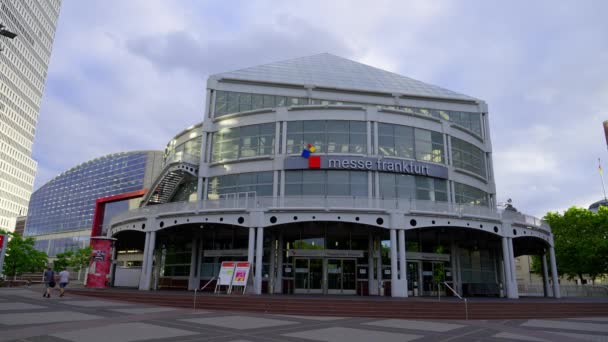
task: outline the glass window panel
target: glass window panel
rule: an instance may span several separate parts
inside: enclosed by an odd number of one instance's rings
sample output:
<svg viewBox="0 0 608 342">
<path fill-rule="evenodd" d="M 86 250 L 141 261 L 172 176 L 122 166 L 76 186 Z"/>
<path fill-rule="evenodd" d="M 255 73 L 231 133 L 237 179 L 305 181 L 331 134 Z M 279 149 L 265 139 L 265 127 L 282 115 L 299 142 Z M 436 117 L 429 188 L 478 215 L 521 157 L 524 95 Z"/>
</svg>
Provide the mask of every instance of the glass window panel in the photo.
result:
<svg viewBox="0 0 608 342">
<path fill-rule="evenodd" d="M 262 95 L 257 94 L 253 94 L 252 97 L 252 109 L 259 109 L 264 107 L 264 102 L 263 100 L 264 96 Z"/>
<path fill-rule="evenodd" d="M 348 133 L 349 131 L 349 121 L 335 120 L 329 120 L 331 121 L 327 121 L 327 131 L 330 132 L 343 132 Z"/>
</svg>

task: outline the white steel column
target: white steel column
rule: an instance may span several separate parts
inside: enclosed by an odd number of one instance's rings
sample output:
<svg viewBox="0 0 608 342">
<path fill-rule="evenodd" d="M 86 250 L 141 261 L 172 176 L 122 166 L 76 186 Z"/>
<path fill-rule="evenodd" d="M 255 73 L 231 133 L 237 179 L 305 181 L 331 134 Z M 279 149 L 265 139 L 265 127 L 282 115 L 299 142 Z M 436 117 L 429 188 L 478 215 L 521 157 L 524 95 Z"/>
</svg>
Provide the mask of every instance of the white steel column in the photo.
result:
<svg viewBox="0 0 608 342">
<path fill-rule="evenodd" d="M 264 228 L 260 226 L 257 230 L 257 237 L 255 263 L 255 294 L 262 294 L 262 279 L 263 273 L 262 275 L 263 263 L 263 246 Z"/>
<path fill-rule="evenodd" d="M 140 280 L 140 290 L 150 290 L 151 286 L 152 275 L 153 269 L 153 261 L 155 242 L 155 236 L 156 232 L 153 231 L 146 234 L 146 241 L 147 243 L 145 247 L 144 254 L 145 267 L 142 267 L 142 272 Z"/>
<path fill-rule="evenodd" d="M 279 231 L 278 243 L 277 268 L 277 275 L 275 287 L 275 293 L 282 293 L 282 283 L 283 263 L 284 249 L 283 236 L 283 232 Z"/>
<path fill-rule="evenodd" d="M 504 273 L 504 279 L 505 293 L 507 298 L 514 298 L 512 293 L 511 270 L 511 265 L 509 261 L 510 255 L 508 245 L 507 237 L 502 237 L 502 253 Z"/>
<path fill-rule="evenodd" d="M 255 245 L 255 228 L 250 227 L 249 230 L 248 254 L 247 262 L 251 262 L 250 263 L 253 268 L 254 259 Z"/>
<path fill-rule="evenodd" d="M 553 290 L 554 298 L 561 298 L 560 288 L 556 262 L 554 247 L 552 245 L 549 250 L 550 254 L 550 259 L 552 275 L 553 283 Z"/>
<path fill-rule="evenodd" d="M 277 252 L 276 247 L 276 245 L 275 234 L 273 233 L 272 232 L 270 242 L 271 240 L 270 251 L 269 271 L 268 286 L 268 291 L 269 295 L 274 293 L 275 281 L 275 276 L 276 272 L 275 271 L 276 262 L 275 261 Z"/>
<path fill-rule="evenodd" d="M 398 277 L 397 252 L 398 254 L 397 247 L 398 249 L 397 240 L 397 236 L 396 229 L 390 229 L 390 244 L 391 278 L 391 297 L 398 297 Z"/>
<path fill-rule="evenodd" d="M 374 268 L 373 247 L 374 243 L 373 242 L 373 235 L 371 231 L 368 234 L 368 271 L 367 269 L 368 275 L 368 295 L 377 294 L 377 287 L 374 283 Z"/>
<path fill-rule="evenodd" d="M 510 277 L 512 293 L 512 298 L 519 298 L 518 291 L 517 281 L 516 277 L 516 273 L 515 260 L 513 248 L 513 239 L 509 237 L 508 239 L 507 237 L 507 241 L 509 252 L 509 259 L 510 267 L 511 279 Z"/>
<path fill-rule="evenodd" d="M 403 297 L 408 297 L 407 270 L 406 264 L 407 265 L 405 237 L 405 230 L 402 229 L 398 231 L 399 261 L 399 267 L 400 275 L 399 286 L 400 288 L 399 295 Z"/>
<path fill-rule="evenodd" d="M 549 295 L 549 281 L 547 264 L 546 253 L 543 253 L 541 257 L 542 261 L 541 267 L 542 265 L 543 281 L 543 287 L 544 297 L 548 297 Z"/>
<path fill-rule="evenodd" d="M 146 232 L 145 235 L 145 240 L 143 257 L 142 262 L 142 269 L 140 275 L 139 286 L 139 290 L 145 290 L 146 273 L 148 261 L 150 232 Z"/>
<path fill-rule="evenodd" d="M 188 288 L 188 290 L 193 290 L 198 287 L 195 283 L 196 275 L 196 268 L 198 253 L 198 240 L 195 236 L 192 241 L 191 254 L 191 261 L 189 273 Z"/>
<path fill-rule="evenodd" d="M 383 296 L 384 294 L 382 290 L 383 282 L 382 256 L 382 242 L 380 237 L 376 237 L 375 244 L 377 248 L 375 253 L 377 254 L 376 265 L 376 271 L 378 294 L 379 296 Z"/>
</svg>

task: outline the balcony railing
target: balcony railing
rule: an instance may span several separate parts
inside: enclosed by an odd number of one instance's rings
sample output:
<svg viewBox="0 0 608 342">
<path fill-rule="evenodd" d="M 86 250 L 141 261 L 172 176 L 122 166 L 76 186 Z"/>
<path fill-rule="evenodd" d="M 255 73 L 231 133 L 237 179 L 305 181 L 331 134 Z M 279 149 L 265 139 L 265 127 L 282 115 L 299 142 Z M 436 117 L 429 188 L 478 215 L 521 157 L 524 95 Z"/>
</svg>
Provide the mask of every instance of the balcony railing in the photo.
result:
<svg viewBox="0 0 608 342">
<path fill-rule="evenodd" d="M 121 213 L 113 217 L 111 224 L 117 223 L 150 215 L 170 215 L 174 213 L 195 212 L 219 210 L 235 210 L 262 209 L 266 210 L 297 209 L 319 210 L 332 209 L 380 210 L 385 211 L 397 210 L 408 213 L 451 216 L 497 220 L 504 219 L 509 219 L 517 223 L 535 227 L 550 232 L 550 227 L 543 221 L 532 216 L 511 211 L 481 206 L 421 200 L 401 199 L 391 199 L 360 197 L 314 196 L 261 197 L 251 193 L 234 193 L 236 194 L 225 195 L 217 199 L 211 199 L 193 202 L 175 202 L 148 206 Z"/>
<path fill-rule="evenodd" d="M 181 152 L 177 152 L 177 153 L 171 155 L 166 158 L 163 165 L 167 165 L 180 162 L 189 163 L 189 164 L 198 165 L 200 162 L 200 157 L 197 155 L 190 154 Z"/>
</svg>

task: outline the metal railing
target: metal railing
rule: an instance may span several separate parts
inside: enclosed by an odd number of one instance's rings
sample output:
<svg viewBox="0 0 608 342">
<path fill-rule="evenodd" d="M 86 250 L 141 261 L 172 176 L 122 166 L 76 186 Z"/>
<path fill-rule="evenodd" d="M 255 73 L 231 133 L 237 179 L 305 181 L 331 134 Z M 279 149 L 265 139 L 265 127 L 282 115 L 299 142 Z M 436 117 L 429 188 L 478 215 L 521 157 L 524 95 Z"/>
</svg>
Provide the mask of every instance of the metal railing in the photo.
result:
<svg viewBox="0 0 608 342">
<path fill-rule="evenodd" d="M 549 226 L 543 221 L 535 217 L 511 211 L 481 206 L 457 204 L 454 203 L 407 199 L 394 199 L 346 196 L 256 196 L 254 191 L 222 195 L 216 199 L 210 199 L 193 202 L 176 202 L 147 206 L 119 214 L 111 220 L 111 225 L 120 222 L 140 216 L 169 214 L 176 212 L 197 212 L 209 210 L 236 209 L 246 210 L 253 209 L 297 209 L 306 208 L 339 209 L 382 210 L 386 211 L 397 210 L 407 213 L 442 215 L 461 217 L 469 217 L 494 220 L 509 219 L 515 222 L 527 225 L 550 232 Z"/>
<path fill-rule="evenodd" d="M 600 285 L 560 285 L 560 294 L 564 297 L 608 297 L 608 286 Z M 518 291 L 521 296 L 529 296 L 542 297 L 544 294 L 543 284 L 518 284 Z M 552 298 L 553 294 L 553 286 L 549 286 L 547 296 Z"/>
<path fill-rule="evenodd" d="M 196 165 L 198 166 L 200 162 L 200 156 L 196 155 L 185 153 L 178 152 L 178 153 L 168 156 L 164 161 L 163 166 L 165 166 L 174 163 L 183 162 L 191 164 Z"/>
<path fill-rule="evenodd" d="M 464 298 L 455 291 L 447 282 L 443 282 L 444 285 L 456 296 L 460 299 L 464 301 L 465 309 L 465 320 L 468 320 L 468 303 L 466 298 Z"/>
</svg>

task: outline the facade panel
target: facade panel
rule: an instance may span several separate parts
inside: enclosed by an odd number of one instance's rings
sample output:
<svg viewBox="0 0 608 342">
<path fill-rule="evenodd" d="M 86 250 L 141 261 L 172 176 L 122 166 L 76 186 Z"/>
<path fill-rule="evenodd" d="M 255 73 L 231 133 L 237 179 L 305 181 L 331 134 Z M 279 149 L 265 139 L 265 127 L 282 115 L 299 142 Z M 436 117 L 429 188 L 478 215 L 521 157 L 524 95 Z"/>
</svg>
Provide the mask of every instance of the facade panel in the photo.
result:
<svg viewBox="0 0 608 342">
<path fill-rule="evenodd" d="M 41 100 L 42 99 L 61 1 L 15 1 L 1 0 L 0 5 L 0 23 L 8 30 L 18 35 L 13 40 L 0 36 L 0 209 L 0 229 L 13 229 L 16 217 L 27 214 L 29 197 L 32 193 L 37 164 L 32 158 L 32 147 L 36 131 Z"/>
</svg>

